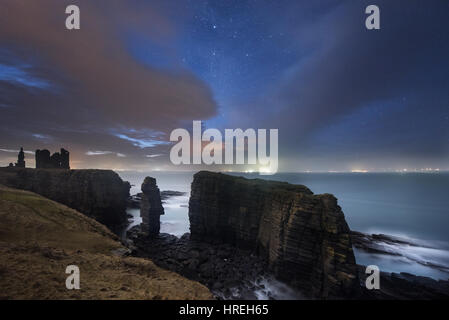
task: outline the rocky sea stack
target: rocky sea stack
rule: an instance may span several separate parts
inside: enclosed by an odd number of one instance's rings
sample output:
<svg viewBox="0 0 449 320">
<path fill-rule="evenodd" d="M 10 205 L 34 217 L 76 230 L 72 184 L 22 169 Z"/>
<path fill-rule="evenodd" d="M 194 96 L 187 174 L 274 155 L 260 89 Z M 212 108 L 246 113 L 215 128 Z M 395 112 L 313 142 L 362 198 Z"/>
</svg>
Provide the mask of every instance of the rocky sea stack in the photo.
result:
<svg viewBox="0 0 449 320">
<path fill-rule="evenodd" d="M 150 237 L 155 237 L 159 235 L 160 227 L 160 215 L 164 215 L 164 208 L 163 208 L 159 189 L 156 183 L 156 179 L 150 177 L 146 177 L 141 187 L 142 192 L 141 199 L 140 210 L 141 210 L 140 214 L 142 218 L 142 231 L 146 233 Z"/>
<path fill-rule="evenodd" d="M 355 259 L 352 247 L 349 227 L 335 197 L 329 194 L 315 195 L 305 186 L 257 179 L 252 180 L 216 173 L 202 171 L 194 175 L 189 206 L 190 227 L 192 240 L 214 243 L 225 243 L 254 252 L 268 261 L 269 267 L 278 279 L 285 281 L 312 297 L 331 298 L 355 297 L 360 288 Z"/>
</svg>

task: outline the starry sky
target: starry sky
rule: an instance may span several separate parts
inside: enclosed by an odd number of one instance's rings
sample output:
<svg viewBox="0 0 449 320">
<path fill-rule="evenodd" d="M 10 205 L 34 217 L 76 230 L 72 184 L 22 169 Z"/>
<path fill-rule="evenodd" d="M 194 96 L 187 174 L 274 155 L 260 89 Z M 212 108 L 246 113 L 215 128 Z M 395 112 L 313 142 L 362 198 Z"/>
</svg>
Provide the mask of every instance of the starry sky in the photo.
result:
<svg viewBox="0 0 449 320">
<path fill-rule="evenodd" d="M 52 152 L 62 147 L 71 151 L 71 165 L 75 168 L 103 168 L 141 170 L 179 170 L 198 169 L 173 167 L 169 160 L 169 133 L 176 128 L 192 129 L 192 120 L 203 120 L 205 128 L 279 129 L 279 171 L 344 171 L 359 170 L 382 171 L 428 168 L 449 169 L 449 2 L 444 0 L 376 0 L 372 1 L 356 0 L 275 1 L 265 0 L 173 0 L 88 1 L 78 0 L 1 0 L 0 8 L 0 167 L 13 162 L 20 146 L 25 147 L 27 166 L 34 166 L 33 153 L 35 149 L 49 148 Z M 81 13 L 81 29 L 69 31 L 65 27 L 65 7 L 70 4 L 79 5 Z M 372 3 L 380 7 L 381 30 L 365 29 L 365 8 Z"/>
</svg>

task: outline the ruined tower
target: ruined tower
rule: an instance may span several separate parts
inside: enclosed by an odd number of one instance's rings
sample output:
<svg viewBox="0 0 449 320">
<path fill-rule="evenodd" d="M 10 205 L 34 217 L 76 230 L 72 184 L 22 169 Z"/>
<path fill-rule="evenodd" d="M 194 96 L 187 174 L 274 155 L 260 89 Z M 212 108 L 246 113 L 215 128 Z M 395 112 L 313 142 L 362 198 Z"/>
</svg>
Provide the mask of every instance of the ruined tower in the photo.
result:
<svg viewBox="0 0 449 320">
<path fill-rule="evenodd" d="M 16 167 L 25 168 L 25 160 L 24 162 L 25 157 L 23 149 L 23 146 L 22 148 L 21 146 L 20 151 L 18 155 L 18 160 L 16 164 L 15 165 Z"/>
<path fill-rule="evenodd" d="M 63 169 L 70 169 L 69 158 L 69 152 L 63 148 L 61 148 L 60 153 L 60 167 Z"/>
</svg>

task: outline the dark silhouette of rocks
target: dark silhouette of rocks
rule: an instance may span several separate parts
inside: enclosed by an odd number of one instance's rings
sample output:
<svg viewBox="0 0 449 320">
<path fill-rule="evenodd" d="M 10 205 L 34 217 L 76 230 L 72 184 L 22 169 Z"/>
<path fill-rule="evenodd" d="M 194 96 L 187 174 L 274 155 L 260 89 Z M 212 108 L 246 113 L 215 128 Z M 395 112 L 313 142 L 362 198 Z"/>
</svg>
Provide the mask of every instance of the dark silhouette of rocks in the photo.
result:
<svg viewBox="0 0 449 320">
<path fill-rule="evenodd" d="M 126 206 L 129 195 L 130 184 L 122 180 L 118 174 L 110 170 L 55 170 L 23 168 L 0 168 L 0 184 L 11 187 L 30 191 L 34 192 L 52 200 L 68 206 L 108 226 L 111 230 L 115 231 L 127 221 L 126 212 Z"/>
<path fill-rule="evenodd" d="M 228 244 L 213 244 L 190 240 L 188 233 L 179 238 L 173 235 L 162 233 L 157 237 L 153 238 L 142 236 L 141 224 L 130 229 L 127 233 L 128 241 L 132 241 L 134 255 L 150 259 L 160 267 L 173 271 L 191 280 L 198 281 L 208 287 L 218 297 L 228 299 L 256 299 L 255 290 L 264 290 L 263 279 L 271 277 L 268 271 L 266 261 L 246 250 L 241 250 Z"/>
<path fill-rule="evenodd" d="M 18 155 L 18 160 L 16 164 L 14 165 L 17 167 L 21 168 L 25 168 L 25 160 L 24 162 L 25 157 L 23 149 L 23 146 L 22 148 L 21 146 L 20 151 Z"/>
<path fill-rule="evenodd" d="M 36 169 L 70 169 L 69 160 L 69 153 L 66 149 L 61 148 L 60 152 L 57 152 L 50 156 L 50 151 L 45 149 L 43 150 L 36 150 L 35 156 L 36 162 Z"/>
<path fill-rule="evenodd" d="M 362 285 L 362 299 L 379 300 L 449 300 L 449 281 L 445 280 L 437 280 L 423 276 L 418 276 L 404 272 L 400 273 L 396 273 L 380 272 L 380 290 L 368 290 Z M 366 266 L 358 265 L 358 270 L 361 283 L 364 284 L 368 275 L 365 272 Z"/>
<path fill-rule="evenodd" d="M 161 200 L 164 201 L 172 197 L 174 197 L 183 196 L 187 194 L 186 192 L 177 191 L 169 190 L 165 190 L 161 192 Z"/>
<path fill-rule="evenodd" d="M 156 179 L 150 177 L 146 177 L 141 187 L 142 192 L 141 199 L 141 209 L 140 214 L 142 218 L 142 231 L 150 237 L 156 237 L 159 235 L 160 227 L 160 215 L 164 215 L 164 209 L 162 206 L 160 191 L 156 183 Z"/>
<path fill-rule="evenodd" d="M 176 191 L 170 190 L 165 190 L 160 192 L 160 197 L 163 205 L 169 198 L 183 196 L 187 194 L 187 192 Z M 142 194 L 144 193 L 138 193 L 136 194 L 131 196 L 128 201 L 128 207 L 131 208 L 141 208 Z"/>
</svg>

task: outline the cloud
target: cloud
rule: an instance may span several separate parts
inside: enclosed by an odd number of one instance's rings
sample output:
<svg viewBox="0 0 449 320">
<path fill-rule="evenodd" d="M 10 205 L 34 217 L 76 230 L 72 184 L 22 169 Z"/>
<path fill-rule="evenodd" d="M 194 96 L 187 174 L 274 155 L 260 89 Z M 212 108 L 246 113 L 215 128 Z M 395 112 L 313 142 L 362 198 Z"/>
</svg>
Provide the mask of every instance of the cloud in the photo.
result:
<svg viewBox="0 0 449 320">
<path fill-rule="evenodd" d="M 13 153 L 17 154 L 21 151 L 20 150 L 4 149 L 0 149 L 1 152 Z M 29 154 L 30 154 L 34 155 L 35 153 L 36 152 L 24 150 L 24 153 Z"/>
<path fill-rule="evenodd" d="M 146 155 L 146 158 L 154 158 L 159 157 L 164 155 L 162 154 L 152 154 L 150 155 Z"/>
<path fill-rule="evenodd" d="M 168 48 L 179 34 L 172 16 L 168 16 L 158 1 L 147 3 L 140 1 L 72 1 L 50 0 L 35 1 L 19 0 L 5 0 L 0 3 L 0 143 L 13 147 L 18 144 L 38 145 L 51 148 L 58 148 L 62 145 L 85 154 L 86 150 L 100 150 L 106 147 L 113 152 L 145 157 L 138 149 L 153 147 L 164 142 L 147 135 L 149 129 L 166 133 L 178 126 L 180 122 L 213 117 L 216 112 L 216 105 L 209 87 L 187 70 L 178 67 L 166 72 L 136 60 L 127 47 L 127 34 L 138 33 L 144 40 Z M 78 4 L 81 12 L 81 30 L 71 31 L 65 29 L 65 7 L 70 4 Z M 52 137 L 53 141 L 46 141 L 45 137 Z"/>
<path fill-rule="evenodd" d="M 126 155 L 121 153 L 117 153 L 110 151 L 89 151 L 85 153 L 87 154 L 85 155 L 89 156 L 93 156 L 106 155 L 114 154 L 118 157 L 122 157 L 122 158 L 126 157 Z"/>
<path fill-rule="evenodd" d="M 413 0 L 406 3 L 379 0 L 376 4 L 381 8 L 381 31 L 366 31 L 364 9 L 371 3 L 367 1 L 342 1 L 311 19 L 289 20 L 288 28 L 300 54 L 294 63 L 284 71 L 281 80 L 273 84 L 274 88 L 255 109 L 260 108 L 267 112 L 259 112 L 263 127 L 280 128 L 281 156 L 296 157 L 295 165 L 291 167 L 297 169 L 298 155 L 314 159 L 332 154 L 343 161 L 349 161 L 360 154 L 365 158 L 379 159 L 383 157 L 393 162 L 406 157 L 422 158 L 434 156 L 440 159 L 448 158 L 449 129 L 445 117 L 449 103 L 449 76 L 448 69 L 449 44 L 443 30 L 449 30 L 449 23 L 446 16 L 448 1 L 434 1 L 427 3 Z"/>
<path fill-rule="evenodd" d="M 437 11 L 443 2 L 432 2 L 432 9 L 426 14 L 420 11 L 421 2 L 410 1 L 405 5 L 388 1 L 379 1 L 378 5 L 383 9 L 381 31 L 368 31 L 364 26 L 364 9 L 368 2 L 363 1 L 359 3 L 345 2 L 307 27 L 307 33 L 299 32 L 304 43 L 315 49 L 310 54 L 304 56 L 286 71 L 278 91 L 281 120 L 289 123 L 293 121 L 298 122 L 294 129 L 306 132 L 333 122 L 340 117 L 377 101 L 392 99 L 413 93 L 409 91 L 413 88 L 429 89 L 431 82 L 434 92 L 440 92 L 446 88 L 449 81 L 443 79 L 448 73 L 442 70 L 438 71 L 438 62 L 445 63 L 448 51 L 447 41 L 440 37 L 438 29 L 443 25 L 448 25 L 445 16 Z M 434 77 L 444 82 L 432 83 Z M 433 23 L 429 23 L 428 19 L 434 19 Z M 424 21 L 419 23 L 419 17 Z M 427 98 L 423 96 L 415 98 Z"/>
<path fill-rule="evenodd" d="M 145 138 L 143 139 L 133 138 L 128 136 L 124 134 L 117 134 L 116 136 L 121 139 L 132 142 L 133 145 L 142 149 L 146 148 L 150 148 L 159 145 L 166 145 L 171 143 L 167 141 L 165 141 Z"/>
<path fill-rule="evenodd" d="M 90 156 L 105 155 L 109 154 L 113 154 L 113 152 L 109 151 L 89 151 L 85 153 L 87 154 L 86 155 Z"/>
<path fill-rule="evenodd" d="M 76 86 L 76 95 L 94 105 L 103 118 L 130 127 L 145 128 L 149 126 L 163 128 L 174 121 L 213 116 L 215 112 L 215 105 L 208 87 L 187 71 L 163 72 L 136 61 L 127 50 L 125 37 L 127 30 L 144 32 L 143 27 L 154 31 L 157 21 L 161 23 L 159 30 L 161 34 L 150 33 L 147 37 L 148 41 L 170 41 L 169 37 L 174 37 L 171 24 L 150 5 L 138 6 L 118 1 L 79 1 L 82 22 L 81 30 L 71 31 L 64 28 L 65 7 L 70 1 L 48 0 L 33 2 L 22 0 L 7 0 L 2 2 L 0 14 L 0 34 L 3 43 L 22 48 L 39 54 L 40 58 L 48 61 L 70 81 L 66 85 Z M 34 70 L 30 68 L 29 72 L 44 79 L 47 75 L 45 70 Z M 17 67 L 10 66 L 14 70 L 21 70 Z"/>
</svg>

